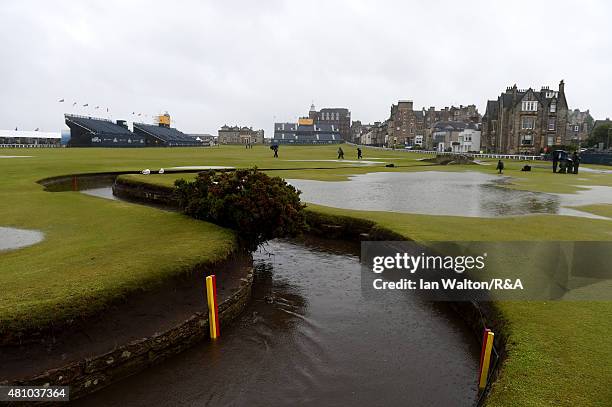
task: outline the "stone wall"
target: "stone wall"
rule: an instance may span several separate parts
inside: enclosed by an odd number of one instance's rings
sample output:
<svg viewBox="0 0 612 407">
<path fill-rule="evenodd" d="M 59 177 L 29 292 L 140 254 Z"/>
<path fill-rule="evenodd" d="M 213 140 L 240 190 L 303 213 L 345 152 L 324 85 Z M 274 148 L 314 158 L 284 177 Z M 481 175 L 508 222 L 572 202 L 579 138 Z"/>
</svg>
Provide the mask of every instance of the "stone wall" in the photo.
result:
<svg viewBox="0 0 612 407">
<path fill-rule="evenodd" d="M 183 351 L 201 341 L 209 338 L 208 312 L 197 312 L 182 323 L 166 331 L 147 338 L 139 339 L 118 347 L 112 351 L 58 368 L 50 370 L 28 379 L 12 382 L 11 385 L 30 386 L 43 386 L 47 385 L 62 386 L 70 386 L 70 396 L 71 400 L 81 397 L 98 390 L 116 381 L 134 374 Z M 239 289 L 219 305 L 219 319 L 222 326 L 230 322 L 241 313 L 250 300 L 253 277 L 252 267 L 246 278 L 242 279 Z M 0 385 L 8 385 L 9 383 L 0 383 Z M 44 405 L 39 402 L 35 405 Z"/>
<path fill-rule="evenodd" d="M 174 208 L 178 208 L 178 200 L 175 195 L 173 187 L 156 185 L 118 177 L 113 184 L 113 194 L 123 199 L 151 204 L 159 205 Z"/>
</svg>

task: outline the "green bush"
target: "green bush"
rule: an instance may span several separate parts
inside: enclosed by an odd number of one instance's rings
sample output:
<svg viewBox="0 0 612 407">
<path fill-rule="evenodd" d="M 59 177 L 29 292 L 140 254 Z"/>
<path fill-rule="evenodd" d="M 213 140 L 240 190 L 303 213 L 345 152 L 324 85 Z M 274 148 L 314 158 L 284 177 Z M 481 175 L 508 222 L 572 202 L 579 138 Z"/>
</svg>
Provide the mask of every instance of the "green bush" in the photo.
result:
<svg viewBox="0 0 612 407">
<path fill-rule="evenodd" d="M 271 177 L 255 169 L 247 169 L 228 172 L 207 171 L 202 173 L 193 181 L 178 180 L 175 182 L 176 192 L 181 210 L 186 214 L 197 219 L 206 220 L 216 224 L 236 230 L 242 245 L 249 250 L 255 250 L 262 242 L 279 237 L 292 237 L 301 234 L 306 228 L 305 217 L 303 211 L 304 207 L 299 198 L 300 192 L 279 177 Z"/>
</svg>

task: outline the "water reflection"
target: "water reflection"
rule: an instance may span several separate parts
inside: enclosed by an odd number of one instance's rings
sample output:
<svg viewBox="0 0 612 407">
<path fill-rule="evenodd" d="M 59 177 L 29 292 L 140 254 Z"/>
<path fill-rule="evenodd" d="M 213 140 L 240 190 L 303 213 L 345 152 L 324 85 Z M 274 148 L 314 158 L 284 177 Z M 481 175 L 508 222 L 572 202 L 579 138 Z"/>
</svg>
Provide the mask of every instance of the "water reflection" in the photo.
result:
<svg viewBox="0 0 612 407">
<path fill-rule="evenodd" d="M 563 207 L 596 203 L 612 203 L 612 187 L 594 187 L 587 191 L 582 191 L 577 194 L 551 194 L 516 190 L 502 187 L 507 178 L 478 172 L 450 172 L 428 171 L 408 173 L 403 172 L 371 173 L 353 176 L 349 181 L 330 182 L 310 180 L 292 179 L 288 181 L 303 192 L 302 199 L 307 202 L 334 207 L 359 210 L 373 210 L 421 214 L 478 217 L 512 216 L 543 213 L 591 217 L 597 216 Z"/>
<path fill-rule="evenodd" d="M 482 184 L 478 186 L 481 193 L 477 195 L 478 201 L 479 209 L 474 216 L 488 217 L 501 216 L 512 216 L 542 213 L 558 214 L 560 209 L 560 199 L 554 195 L 525 191 L 516 190 L 505 188 L 497 183 L 490 184 Z"/>
<path fill-rule="evenodd" d="M 93 188 L 82 190 L 80 192 L 87 195 L 103 198 L 113 200 L 119 200 L 119 198 L 114 195 L 113 192 L 112 187 L 106 186 L 103 187 Z"/>
</svg>

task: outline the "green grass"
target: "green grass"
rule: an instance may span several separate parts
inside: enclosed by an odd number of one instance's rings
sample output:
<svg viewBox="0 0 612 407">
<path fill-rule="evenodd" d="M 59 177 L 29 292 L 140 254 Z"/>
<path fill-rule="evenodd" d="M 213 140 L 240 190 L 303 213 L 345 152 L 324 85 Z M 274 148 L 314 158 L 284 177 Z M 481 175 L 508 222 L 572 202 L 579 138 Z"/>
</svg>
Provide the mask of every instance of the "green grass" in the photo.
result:
<svg viewBox="0 0 612 407">
<path fill-rule="evenodd" d="M 261 166 L 266 168 L 299 167 L 343 167 L 342 163 L 282 161 L 286 159 L 335 158 L 335 147 L 313 147 L 281 148 L 281 159 L 273 159 L 270 150 L 264 146 L 248 150 L 238 147 L 228 146 L 219 148 L 75 149 L 0 149 L 0 156 L 33 156 L 21 158 L 0 158 L 0 225 L 42 231 L 45 236 L 44 242 L 22 249 L 0 252 L 0 333 L 15 334 L 24 329 L 43 327 L 53 322 L 81 317 L 99 311 L 107 304 L 133 291 L 150 287 L 199 263 L 219 259 L 234 247 L 234 236 L 231 232 L 204 222 L 198 222 L 178 214 L 156 210 L 139 205 L 107 200 L 72 192 L 47 192 L 36 182 L 40 179 L 68 174 L 167 168 L 174 166 L 205 165 L 227 165 L 239 167 Z"/>
<path fill-rule="evenodd" d="M 209 149 L 124 149 L 0 150 L 0 155 L 34 154 L 34 158 L 0 159 L 0 226 L 12 226 L 44 230 L 47 240 L 34 246 L 0 254 L 0 321 L 5 326 L 15 327 L 88 312 L 104 301 L 148 285 L 201 261 L 220 255 L 233 246 L 231 233 L 202 222 L 195 222 L 178 215 L 127 203 L 108 201 L 71 192 L 47 193 L 35 181 L 41 178 L 72 173 L 166 168 L 183 165 L 221 165 L 241 167 L 258 166 L 265 169 L 302 168 L 268 172 L 283 177 L 328 180 L 342 180 L 354 174 L 376 171 L 478 171 L 495 173 L 495 165 L 451 166 L 433 166 L 417 161 L 419 154 L 365 149 L 365 158 L 380 157 L 399 166 L 395 169 L 382 166 L 348 168 L 350 163 L 294 161 L 284 160 L 335 159 L 335 146 L 299 147 L 281 147 L 279 159 L 272 159 L 270 149 L 261 146 L 248 151 L 238 146 Z M 488 400 L 490 406 L 608 406 L 612 396 L 609 379 L 612 375 L 612 343 L 607 336 L 612 329 L 612 304 L 608 302 L 497 302 L 509 335 L 508 358 Z M 612 221 L 552 215 L 538 215 L 509 218 L 469 218 L 345 210 L 309 205 L 309 210 L 368 219 L 415 240 L 550 240 L 567 234 L 557 232 L 571 230 L 575 240 L 612 240 Z M 505 174 L 513 178 L 509 187 L 544 192 L 572 193 L 591 185 L 612 186 L 612 175 L 587 173 L 576 175 L 553 174 L 546 163 L 536 163 L 532 173 L 519 172 L 524 162 L 507 161 Z M 128 175 L 129 178 L 170 186 L 176 178 L 190 175 Z M 579 209 L 603 216 L 612 216 L 612 205 L 591 205 Z M 159 240 L 160 236 L 176 242 L 170 246 Z M 346 157 L 352 159 L 353 149 L 345 147 Z M 330 167 L 323 171 L 313 167 Z"/>
</svg>

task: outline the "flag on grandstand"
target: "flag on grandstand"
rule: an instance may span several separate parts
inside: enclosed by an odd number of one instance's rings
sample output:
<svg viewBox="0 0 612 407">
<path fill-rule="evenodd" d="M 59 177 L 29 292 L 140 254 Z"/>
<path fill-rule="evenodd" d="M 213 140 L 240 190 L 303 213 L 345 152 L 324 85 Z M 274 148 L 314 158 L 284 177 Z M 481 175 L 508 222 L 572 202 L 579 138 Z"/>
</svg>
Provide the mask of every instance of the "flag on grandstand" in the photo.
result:
<svg viewBox="0 0 612 407">
<path fill-rule="evenodd" d="M 95 109 L 98 109 L 99 107 L 100 106 L 96 106 Z"/>
<path fill-rule="evenodd" d="M 61 103 L 65 101 L 63 98 L 58 101 L 59 102 Z"/>
<path fill-rule="evenodd" d="M 39 131 L 39 130 L 38 126 L 34 131 Z"/>
<path fill-rule="evenodd" d="M 89 106 L 87 102 L 86 104 L 83 105 L 83 107 L 88 107 Z"/>
<path fill-rule="evenodd" d="M 77 105 L 77 102 L 74 102 L 72 106 L 73 106 L 73 107 Z"/>
<path fill-rule="evenodd" d="M 109 112 L 109 108 L 107 106 L 106 111 Z"/>
</svg>

